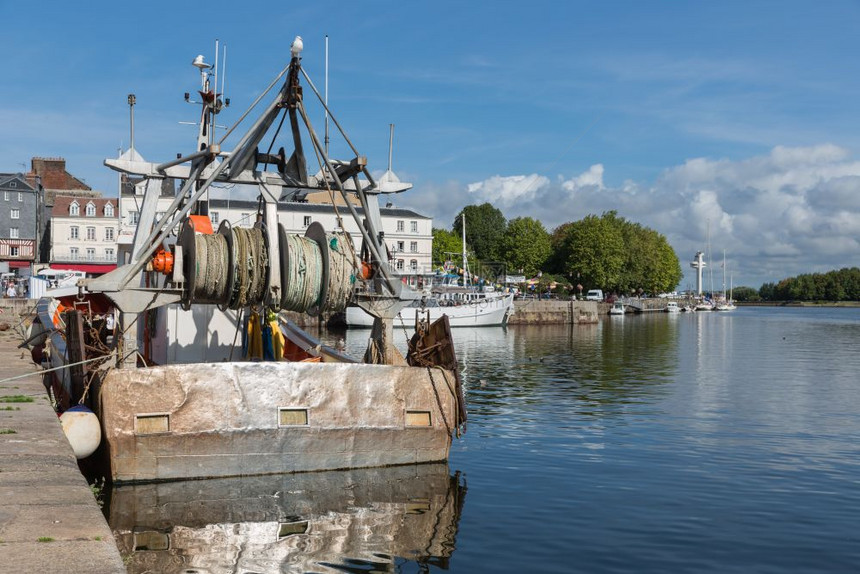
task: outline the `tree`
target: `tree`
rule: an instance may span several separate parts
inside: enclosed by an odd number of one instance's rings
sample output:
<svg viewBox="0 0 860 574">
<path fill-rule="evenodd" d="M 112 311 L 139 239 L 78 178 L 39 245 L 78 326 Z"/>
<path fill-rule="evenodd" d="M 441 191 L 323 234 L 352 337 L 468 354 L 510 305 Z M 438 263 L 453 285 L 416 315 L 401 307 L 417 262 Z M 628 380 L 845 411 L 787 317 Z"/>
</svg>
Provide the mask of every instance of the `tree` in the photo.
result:
<svg viewBox="0 0 860 574">
<path fill-rule="evenodd" d="M 496 261 L 501 259 L 502 247 L 501 243 L 506 227 L 506 220 L 501 211 L 488 203 L 467 206 L 456 216 L 452 229 L 457 235 L 461 237 L 463 226 L 463 217 L 465 213 L 466 227 L 466 243 L 478 259 Z"/>
<path fill-rule="evenodd" d="M 676 254 L 663 235 L 653 230 L 619 217 L 615 211 L 608 211 L 599 217 L 591 215 L 578 222 L 569 222 L 555 229 L 550 239 L 552 250 L 547 266 L 550 271 L 561 272 L 587 288 L 599 288 L 620 293 L 632 293 L 641 289 L 650 293 L 671 291 L 678 285 L 682 276 L 681 266 Z"/>
<path fill-rule="evenodd" d="M 432 230 L 433 238 L 433 245 L 432 254 L 433 264 L 441 266 L 451 258 L 450 253 L 458 254 L 462 252 L 462 241 L 460 236 L 451 231 L 435 228 Z"/>
<path fill-rule="evenodd" d="M 556 227 L 550 235 L 550 245 L 551 251 L 545 264 L 545 269 L 551 273 L 566 274 L 566 254 L 564 247 L 568 230 L 573 225 L 572 221 Z"/>
<path fill-rule="evenodd" d="M 501 248 L 502 260 L 507 264 L 509 273 L 520 273 L 530 277 L 534 276 L 543 267 L 551 250 L 549 235 L 541 222 L 530 217 L 520 217 L 509 221 L 501 242 Z"/>
<path fill-rule="evenodd" d="M 805 274 L 783 279 L 776 284 L 772 283 L 766 283 L 761 286 L 759 293 L 762 299 L 768 301 L 855 301 L 860 300 L 860 269 L 853 267 L 823 273 Z"/>
<path fill-rule="evenodd" d="M 732 297 L 735 301 L 742 302 L 754 302 L 761 301 L 762 299 L 759 291 L 751 287 L 741 286 L 733 289 Z"/>
<path fill-rule="evenodd" d="M 572 223 L 567 227 L 562 245 L 564 266 L 564 273 L 584 285 L 586 289 L 595 288 L 608 289 L 621 283 L 621 274 L 625 262 L 624 239 L 618 226 L 614 222 L 616 212 L 609 212 L 600 217 L 590 215 L 577 222 Z"/>
</svg>

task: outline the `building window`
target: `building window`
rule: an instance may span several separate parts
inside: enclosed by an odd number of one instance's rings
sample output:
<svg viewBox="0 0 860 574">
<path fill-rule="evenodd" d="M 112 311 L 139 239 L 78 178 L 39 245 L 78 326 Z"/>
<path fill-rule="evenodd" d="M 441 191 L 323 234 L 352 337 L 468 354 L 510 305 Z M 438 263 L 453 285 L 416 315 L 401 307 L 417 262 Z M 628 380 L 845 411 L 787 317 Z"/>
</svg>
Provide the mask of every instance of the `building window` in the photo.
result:
<svg viewBox="0 0 860 574">
<path fill-rule="evenodd" d="M 405 228 L 404 225 L 404 221 L 402 220 L 397 220 L 396 225 L 396 231 L 399 232 L 403 232 Z"/>
<path fill-rule="evenodd" d="M 105 241 L 113 241 L 114 239 L 114 228 L 112 227 L 108 227 L 106 228 L 105 229 Z"/>
<path fill-rule="evenodd" d="M 18 239 L 19 237 L 19 228 L 17 227 L 11 227 L 10 230 L 10 238 L 13 239 Z"/>
<path fill-rule="evenodd" d="M 73 226 L 71 227 L 70 228 L 70 239 L 75 240 L 79 239 L 79 227 L 77 226 Z"/>
<path fill-rule="evenodd" d="M 9 181 L 9 186 L 12 187 L 17 187 L 17 182 L 15 181 L 11 181 L 10 183 Z"/>
<path fill-rule="evenodd" d="M 405 250 L 404 246 L 406 242 L 402 241 L 398 241 L 397 244 L 397 251 L 401 252 Z"/>
<path fill-rule="evenodd" d="M 403 270 L 404 266 L 404 260 L 402 259 L 398 259 L 396 262 L 396 269 L 399 270 Z"/>
<path fill-rule="evenodd" d="M 114 249 L 110 248 L 106 248 L 105 251 L 105 258 L 108 262 L 112 262 L 115 261 L 115 254 Z"/>
<path fill-rule="evenodd" d="M 129 215 L 130 224 L 136 226 L 139 222 L 140 215 L 138 211 L 131 211 L 130 210 Z"/>
<path fill-rule="evenodd" d="M 23 192 L 18 191 L 18 200 L 19 202 L 23 202 Z"/>
<path fill-rule="evenodd" d="M 114 217 L 114 208 L 112 204 L 108 203 L 107 203 L 104 208 L 104 215 L 107 217 Z"/>
<path fill-rule="evenodd" d="M 97 251 L 93 248 L 87 248 L 86 250 L 86 254 L 87 260 L 94 260 L 95 258 L 95 251 Z"/>
<path fill-rule="evenodd" d="M 410 267 L 412 271 L 417 271 L 418 267 L 418 263 L 417 259 L 412 259 L 410 262 Z"/>
<path fill-rule="evenodd" d="M 211 212 L 210 213 L 210 220 L 212 224 L 213 228 L 218 225 L 219 221 L 219 212 L 213 211 Z"/>
<path fill-rule="evenodd" d="M 418 222 L 416 221 L 411 221 L 411 232 L 414 233 L 418 233 Z"/>
<path fill-rule="evenodd" d="M 87 234 L 86 239 L 90 241 L 96 240 L 96 228 L 94 227 L 88 227 L 86 228 Z"/>
<path fill-rule="evenodd" d="M 94 217 L 96 214 L 96 210 L 95 205 L 91 202 L 87 204 L 85 213 L 87 217 Z"/>
<path fill-rule="evenodd" d="M 4 200 L 7 201 L 9 200 L 9 193 L 8 191 L 4 191 Z"/>
<path fill-rule="evenodd" d="M 73 260 L 78 260 L 79 256 L 79 249 L 76 247 L 71 247 L 70 250 L 70 259 Z"/>
<path fill-rule="evenodd" d="M 19 255 L 19 247 L 17 246 L 10 246 L 10 256 L 11 256 L 15 257 Z"/>
<path fill-rule="evenodd" d="M 311 223 L 311 216 L 304 216 L 303 219 L 303 227 L 308 227 Z"/>
<path fill-rule="evenodd" d="M 418 251 L 418 243 L 417 241 L 414 241 L 410 242 L 410 252 L 413 253 L 417 253 Z"/>
<path fill-rule="evenodd" d="M 12 208 L 11 210 L 10 217 L 12 219 L 20 219 L 20 209 L 16 208 Z"/>
<path fill-rule="evenodd" d="M 71 216 L 79 216 L 79 205 L 77 201 L 73 201 L 70 205 L 69 210 L 69 212 Z"/>
</svg>

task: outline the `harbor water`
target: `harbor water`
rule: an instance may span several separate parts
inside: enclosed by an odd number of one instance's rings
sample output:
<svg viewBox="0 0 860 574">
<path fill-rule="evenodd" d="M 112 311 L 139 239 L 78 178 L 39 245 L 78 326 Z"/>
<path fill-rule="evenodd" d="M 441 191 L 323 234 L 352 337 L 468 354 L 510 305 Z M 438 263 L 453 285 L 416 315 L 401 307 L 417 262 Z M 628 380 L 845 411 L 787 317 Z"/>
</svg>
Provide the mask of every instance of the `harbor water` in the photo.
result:
<svg viewBox="0 0 860 574">
<path fill-rule="evenodd" d="M 104 509 L 132 572 L 466 572 L 857 572 L 860 565 L 860 308 L 744 308 L 727 313 L 655 314 L 604 318 L 596 325 L 532 326 L 454 330 L 469 408 L 468 432 L 453 444 L 448 464 L 373 470 L 115 487 Z M 349 352 L 362 353 L 369 331 L 327 334 L 329 339 L 345 336 Z M 394 333 L 405 348 L 405 333 Z"/>
</svg>

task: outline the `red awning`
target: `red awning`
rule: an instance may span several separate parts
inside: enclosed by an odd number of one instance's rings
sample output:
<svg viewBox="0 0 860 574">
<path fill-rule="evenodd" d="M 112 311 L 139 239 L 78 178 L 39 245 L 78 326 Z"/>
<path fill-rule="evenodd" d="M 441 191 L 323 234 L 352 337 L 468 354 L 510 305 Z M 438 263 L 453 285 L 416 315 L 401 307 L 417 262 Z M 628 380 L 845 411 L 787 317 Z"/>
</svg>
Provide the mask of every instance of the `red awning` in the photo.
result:
<svg viewBox="0 0 860 574">
<path fill-rule="evenodd" d="M 116 268 L 116 264 L 106 264 L 102 265 L 94 264 L 52 264 L 50 268 L 57 270 L 64 270 L 81 271 L 94 274 L 103 274 L 111 271 Z"/>
<path fill-rule="evenodd" d="M 26 268 L 30 267 L 31 263 L 30 261 L 10 260 L 8 262 L 10 268 Z"/>
</svg>

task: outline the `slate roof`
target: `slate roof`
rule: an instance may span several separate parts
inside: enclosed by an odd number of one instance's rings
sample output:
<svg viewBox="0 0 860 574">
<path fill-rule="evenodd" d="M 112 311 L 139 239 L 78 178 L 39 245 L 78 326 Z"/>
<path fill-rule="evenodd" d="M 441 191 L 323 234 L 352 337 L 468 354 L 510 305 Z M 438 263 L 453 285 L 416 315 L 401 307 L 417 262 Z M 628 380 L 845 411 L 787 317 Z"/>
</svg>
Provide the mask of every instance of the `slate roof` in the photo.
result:
<svg viewBox="0 0 860 574">
<path fill-rule="evenodd" d="M 69 209 L 73 201 L 77 201 L 80 207 L 80 219 L 88 219 L 105 218 L 104 211 L 105 205 L 109 203 L 113 205 L 114 209 L 114 216 L 110 217 L 112 219 L 117 219 L 119 211 L 117 198 L 108 198 L 78 197 L 67 195 L 56 196 L 52 210 L 52 217 L 66 217 L 70 216 Z M 86 216 L 86 205 L 91 202 L 94 204 L 96 209 L 96 216 Z"/>
</svg>

